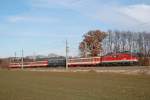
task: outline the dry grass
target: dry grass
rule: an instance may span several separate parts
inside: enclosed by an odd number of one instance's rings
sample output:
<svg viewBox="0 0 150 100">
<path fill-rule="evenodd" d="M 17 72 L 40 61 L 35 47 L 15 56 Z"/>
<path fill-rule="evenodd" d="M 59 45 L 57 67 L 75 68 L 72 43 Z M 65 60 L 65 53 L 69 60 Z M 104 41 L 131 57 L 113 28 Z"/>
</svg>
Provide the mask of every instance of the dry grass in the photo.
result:
<svg viewBox="0 0 150 100">
<path fill-rule="evenodd" d="M 88 72 L 83 72 L 85 73 L 79 72 L 74 73 L 72 72 L 41 72 L 19 71 L 14 71 L 0 70 L 0 100 L 149 100 L 150 98 L 150 76 L 142 75 L 126 75 L 107 73 L 97 73 L 92 71 Z"/>
</svg>

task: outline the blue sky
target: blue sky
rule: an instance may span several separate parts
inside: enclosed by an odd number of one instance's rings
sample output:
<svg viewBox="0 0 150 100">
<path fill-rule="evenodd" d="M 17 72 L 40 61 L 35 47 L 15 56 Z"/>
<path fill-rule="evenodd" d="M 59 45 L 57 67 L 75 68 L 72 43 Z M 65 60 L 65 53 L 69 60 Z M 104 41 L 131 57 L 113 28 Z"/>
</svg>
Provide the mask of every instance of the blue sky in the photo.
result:
<svg viewBox="0 0 150 100">
<path fill-rule="evenodd" d="M 72 56 L 78 55 L 78 47 L 79 43 L 82 39 L 83 34 L 91 30 L 99 29 L 103 31 L 107 31 L 109 29 L 131 30 L 136 31 L 150 31 L 150 0 L 0 0 L 0 46 L 1 44 L 0 53 L 0 57 L 6 57 L 13 56 L 15 51 L 17 54 L 17 56 L 20 56 L 20 51 L 22 47 L 26 55 L 31 55 L 35 52 L 37 54 L 42 54 L 46 55 L 50 53 L 54 53 L 62 55 L 65 55 L 65 40 L 67 39 L 69 43 L 69 55 L 74 55 Z"/>
</svg>

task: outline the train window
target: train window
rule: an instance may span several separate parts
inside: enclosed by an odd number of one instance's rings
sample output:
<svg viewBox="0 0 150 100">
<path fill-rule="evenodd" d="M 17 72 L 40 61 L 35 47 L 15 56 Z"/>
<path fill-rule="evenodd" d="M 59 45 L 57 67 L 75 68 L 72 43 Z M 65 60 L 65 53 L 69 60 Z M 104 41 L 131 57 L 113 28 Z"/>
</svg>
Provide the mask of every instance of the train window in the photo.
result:
<svg viewBox="0 0 150 100">
<path fill-rule="evenodd" d="M 96 61 L 99 61 L 99 58 L 96 58 Z"/>
<path fill-rule="evenodd" d="M 72 62 L 71 63 L 75 61 L 71 60 L 68 62 Z"/>
<path fill-rule="evenodd" d="M 114 58 L 115 58 L 118 56 L 116 55 L 111 56 Z"/>
<path fill-rule="evenodd" d="M 75 61 L 72 59 L 69 61 L 72 63 Z"/>
<path fill-rule="evenodd" d="M 92 59 L 91 58 L 87 61 L 92 62 Z"/>
<path fill-rule="evenodd" d="M 84 62 L 87 62 L 87 59 L 84 59 Z"/>
<path fill-rule="evenodd" d="M 82 62 L 85 62 L 85 59 L 82 59 Z"/>
<path fill-rule="evenodd" d="M 78 59 L 77 62 L 81 62 L 81 59 Z"/>
<path fill-rule="evenodd" d="M 89 61 L 87 60 L 89 59 L 85 59 L 85 62 Z"/>
<path fill-rule="evenodd" d="M 86 62 L 89 62 L 89 59 L 86 59 Z"/>
</svg>

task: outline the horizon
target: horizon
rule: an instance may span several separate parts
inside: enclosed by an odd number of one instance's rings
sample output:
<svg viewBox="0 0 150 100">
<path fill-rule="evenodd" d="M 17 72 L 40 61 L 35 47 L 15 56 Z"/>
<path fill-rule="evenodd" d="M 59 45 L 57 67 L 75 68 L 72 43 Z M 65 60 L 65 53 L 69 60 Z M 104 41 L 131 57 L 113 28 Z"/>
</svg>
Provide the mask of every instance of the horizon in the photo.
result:
<svg viewBox="0 0 150 100">
<path fill-rule="evenodd" d="M 0 1 L 0 22 L 1 20 L 0 27 L 0 43 L 1 47 L 0 58 L 9 57 L 14 56 L 15 51 L 17 56 L 21 56 L 21 49 L 25 50 L 24 51 L 24 56 L 30 56 L 34 54 L 38 55 L 42 54 L 43 55 L 47 55 L 52 53 L 64 56 L 65 54 L 65 41 L 68 40 L 69 52 L 69 56 L 78 56 L 78 50 L 79 42 L 81 42 L 85 33 L 91 30 L 96 30 L 98 29 L 102 31 L 108 31 L 109 29 L 113 30 L 138 31 L 145 31 L 150 32 L 150 18 L 149 20 L 150 12 L 150 1 L 148 0 L 106 0 L 60 0 L 62 1 L 56 0 L 14 0 L 12 1 L 8 0 L 2 1 Z"/>
</svg>

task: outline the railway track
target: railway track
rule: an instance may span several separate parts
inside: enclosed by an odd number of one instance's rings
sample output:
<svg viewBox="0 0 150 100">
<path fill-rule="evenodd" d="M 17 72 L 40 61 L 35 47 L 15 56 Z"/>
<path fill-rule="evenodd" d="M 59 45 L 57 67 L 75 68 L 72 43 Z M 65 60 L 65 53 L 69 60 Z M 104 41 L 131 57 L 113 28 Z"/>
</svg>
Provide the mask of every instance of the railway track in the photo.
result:
<svg viewBox="0 0 150 100">
<path fill-rule="evenodd" d="M 140 74 L 144 75 L 142 74 L 146 75 L 150 75 L 150 66 L 128 66 L 124 67 L 120 66 L 115 67 L 114 66 L 110 67 L 69 67 L 67 71 L 64 67 L 60 67 L 54 68 L 55 67 L 51 68 L 50 67 L 48 68 L 49 67 L 45 68 L 28 68 L 23 70 L 26 71 L 33 71 L 48 72 L 89 72 L 104 73 L 116 73 L 123 74 L 136 75 L 140 75 Z M 19 69 L 10 69 L 13 70 L 21 70 Z"/>
<path fill-rule="evenodd" d="M 95 67 L 69 67 L 69 69 L 89 69 L 102 70 L 130 70 L 141 69 L 145 69 L 150 68 L 150 66 L 99 66 Z"/>
</svg>

